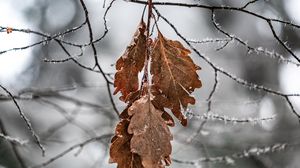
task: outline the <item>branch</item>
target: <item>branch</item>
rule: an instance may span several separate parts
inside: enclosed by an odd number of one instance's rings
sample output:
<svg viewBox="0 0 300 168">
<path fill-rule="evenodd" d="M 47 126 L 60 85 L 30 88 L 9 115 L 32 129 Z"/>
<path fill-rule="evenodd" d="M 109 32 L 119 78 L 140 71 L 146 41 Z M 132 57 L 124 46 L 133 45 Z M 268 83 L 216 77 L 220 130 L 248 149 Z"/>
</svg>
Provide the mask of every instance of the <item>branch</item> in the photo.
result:
<svg viewBox="0 0 300 168">
<path fill-rule="evenodd" d="M 114 102 L 110 88 L 110 84 L 111 84 L 102 68 L 101 67 L 98 61 L 97 51 L 94 43 L 93 42 L 93 33 L 91 25 L 89 18 L 89 14 L 86 6 L 83 0 L 80 0 L 81 5 L 84 11 L 86 20 L 88 26 L 90 41 L 91 46 L 93 51 L 95 64 L 95 68 L 96 66 L 100 71 L 102 75 L 106 82 L 107 88 L 107 89 L 112 106 L 114 110 L 117 115 L 118 117 L 119 115 L 119 111 L 118 111 Z M 114 1 L 113 0 L 108 8 L 109 9 L 112 5 Z M 108 10 L 107 10 L 105 14 L 106 17 L 106 14 Z M 106 24 L 106 19 L 105 21 L 105 26 Z M 107 28 L 106 27 L 105 32 L 106 32 Z M 102 36 L 104 37 L 106 33 Z"/>
<path fill-rule="evenodd" d="M 89 144 L 93 142 L 108 138 L 109 138 L 114 135 L 110 133 L 111 134 L 103 134 L 103 135 L 91 138 L 81 143 L 74 145 L 60 153 L 56 155 L 50 159 L 45 162 L 35 166 L 29 167 L 32 168 L 39 168 L 44 167 L 57 160 L 58 159 L 62 158 L 64 156 L 72 151 L 77 148 L 82 148 L 88 144 Z"/>
<path fill-rule="evenodd" d="M 27 168 L 27 167 L 17 148 L 17 146 L 15 144 L 14 140 L 12 141 L 8 140 L 8 143 L 9 141 L 12 148 L 12 150 L 17 160 L 21 167 L 22 168 Z M 6 138 L 8 134 L 1 119 L 0 120 L 0 131 L 2 131 L 4 136 L 6 136 Z"/>
<path fill-rule="evenodd" d="M 59 41 L 65 44 L 67 44 L 76 47 L 82 47 L 82 45 L 79 45 L 61 40 L 60 37 L 67 35 L 67 34 L 75 32 L 83 27 L 86 23 L 87 22 L 84 22 L 78 26 L 72 28 L 67 30 L 64 32 L 56 34 L 52 36 L 48 35 L 44 33 L 28 29 L 23 29 L 11 28 L 12 30 L 13 31 L 25 33 L 38 35 L 39 36 L 43 38 L 44 39 L 30 45 L 17 48 L 14 48 L 6 50 L 0 51 L 0 55 L 5 53 L 7 52 L 21 50 L 27 49 L 35 46 L 41 44 L 47 44 L 52 40 L 54 39 Z M 0 26 L 1 29 L 8 29 L 8 27 L 6 27 Z"/>
<path fill-rule="evenodd" d="M 49 128 L 45 135 L 46 137 L 45 139 L 49 138 L 52 135 L 58 130 L 62 128 L 68 124 L 71 124 L 77 127 L 83 131 L 85 133 L 91 137 L 97 136 L 96 135 L 96 133 L 87 127 L 85 124 L 78 121 L 76 121 L 76 117 L 79 111 L 79 108 L 75 108 L 75 110 L 70 113 L 68 112 L 63 108 L 57 104 L 47 100 L 43 99 L 41 99 L 42 102 L 52 107 L 57 111 L 64 117 L 64 121 L 58 123 Z"/>
<path fill-rule="evenodd" d="M 230 34 L 221 28 L 221 27 L 217 22 L 215 18 L 215 14 L 214 10 L 212 10 L 211 19 L 212 22 L 214 27 L 220 32 L 226 36 L 230 39 L 232 40 L 233 39 L 240 43 L 240 44 L 244 46 L 248 49 L 248 53 L 254 52 L 259 53 L 261 53 L 265 55 L 265 56 L 269 56 L 271 58 L 276 58 L 280 62 L 290 63 L 296 65 L 296 66 L 300 66 L 300 63 L 295 62 L 291 60 L 284 58 L 284 56 L 275 52 L 271 52 L 266 49 L 265 49 L 261 47 L 256 48 L 251 46 L 246 42 L 244 41 L 240 38 L 234 35 Z M 227 41 L 224 46 L 219 49 L 223 49 L 228 43 L 228 41 Z"/>
<path fill-rule="evenodd" d="M 277 152 L 280 152 L 287 149 L 287 148 L 291 148 L 300 145 L 298 144 L 295 145 L 283 143 L 278 143 L 270 146 L 260 147 L 254 147 L 247 150 L 241 151 L 243 152 L 236 153 L 229 155 L 213 157 L 207 157 L 209 158 L 203 157 L 196 160 L 188 161 L 187 161 L 175 159 L 172 159 L 173 161 L 181 164 L 194 165 L 198 165 L 200 161 L 201 162 L 206 162 L 217 163 L 224 162 L 228 164 L 234 164 L 237 159 L 249 158 L 251 156 L 257 156 L 264 155 Z"/>
<path fill-rule="evenodd" d="M 246 14 L 251 15 L 258 18 L 263 20 L 268 23 L 269 27 L 272 32 L 275 39 L 284 47 L 286 51 L 292 55 L 292 57 L 296 59 L 299 64 L 300 62 L 300 57 L 299 59 L 292 50 L 280 39 L 276 33 L 272 24 L 272 22 L 276 22 L 300 29 L 300 25 L 297 25 L 290 22 L 276 19 L 265 17 L 261 15 L 247 10 L 242 7 L 240 8 L 236 7 L 224 6 L 212 6 L 197 4 L 178 3 L 168 2 L 154 2 L 153 5 L 158 6 L 158 5 L 167 6 L 176 6 L 192 8 L 200 8 L 209 10 L 213 11 L 220 10 L 231 12 L 234 11 L 241 12 Z M 142 1 L 138 0 L 132 0 L 129 2 L 141 4 L 146 4 L 147 2 Z M 246 7 L 248 6 L 247 4 Z"/>
<path fill-rule="evenodd" d="M 207 112 L 210 112 L 211 110 L 211 103 L 212 103 L 211 101 L 213 96 L 217 90 L 218 82 L 219 84 L 218 76 L 218 72 L 215 68 L 214 70 L 214 75 L 215 73 L 214 78 L 214 84 L 212 89 L 210 93 L 209 94 L 208 99 L 207 97 L 208 105 Z"/>
<path fill-rule="evenodd" d="M 30 88 L 23 90 L 19 92 L 19 95 L 13 95 L 14 99 L 19 100 L 27 100 L 25 101 L 34 100 L 38 100 L 42 98 L 54 98 L 70 102 L 76 104 L 74 105 L 84 106 L 101 110 L 107 110 L 107 108 L 97 104 L 82 100 L 72 97 L 62 94 L 61 92 L 76 90 L 79 87 L 71 85 L 73 86 L 68 87 L 56 88 L 48 88 L 38 89 Z M 10 96 L 0 94 L 0 101 L 8 101 L 12 100 Z"/>
<path fill-rule="evenodd" d="M 256 124 L 260 122 L 267 121 L 275 119 L 275 116 L 271 116 L 266 118 L 239 118 L 231 117 L 223 115 L 216 114 L 210 113 L 205 113 L 202 115 L 198 115 L 191 112 L 187 112 L 189 113 L 185 114 L 191 118 L 194 118 L 206 120 L 214 120 L 223 121 L 225 123 L 229 122 L 234 123 L 247 123 Z"/>
<path fill-rule="evenodd" d="M 14 97 L 6 88 L 1 85 L 0 84 L 0 88 L 6 92 L 10 97 L 17 108 L 20 116 L 23 120 L 27 126 L 28 129 L 31 133 L 40 149 L 41 149 L 43 157 L 44 155 L 45 157 L 45 149 L 41 143 L 39 138 L 37 134 L 35 132 L 30 121 L 25 115 L 18 104 Z"/>
<path fill-rule="evenodd" d="M 1 133 L 0 134 L 0 138 L 1 138 L 11 143 L 17 144 L 22 146 L 28 143 L 28 140 L 21 140 L 17 138 L 15 138 L 5 135 Z"/>
<path fill-rule="evenodd" d="M 244 9 L 248 7 L 250 5 L 256 3 L 254 2 L 258 2 L 258 0 L 252 0 L 250 1 L 240 8 L 240 9 Z"/>
</svg>

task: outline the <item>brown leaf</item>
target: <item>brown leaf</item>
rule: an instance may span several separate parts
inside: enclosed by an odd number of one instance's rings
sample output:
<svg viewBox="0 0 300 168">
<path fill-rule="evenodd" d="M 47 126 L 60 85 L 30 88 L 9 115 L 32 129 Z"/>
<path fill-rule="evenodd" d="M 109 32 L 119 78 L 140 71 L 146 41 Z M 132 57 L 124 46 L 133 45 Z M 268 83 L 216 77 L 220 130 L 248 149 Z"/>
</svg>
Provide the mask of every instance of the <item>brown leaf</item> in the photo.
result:
<svg viewBox="0 0 300 168">
<path fill-rule="evenodd" d="M 115 88 L 114 94 L 118 93 L 120 91 L 123 95 L 119 98 L 123 101 L 128 102 L 127 98 L 128 96 L 131 92 L 135 92 L 139 89 L 138 74 L 143 68 L 144 66 L 146 54 L 146 34 L 145 36 L 146 27 L 145 22 L 141 21 L 137 30 L 130 45 L 127 48 L 125 52 L 118 60 L 116 64 L 117 73 L 115 75 L 115 80 L 114 84 Z"/>
<path fill-rule="evenodd" d="M 202 69 L 199 66 L 195 65 L 189 55 L 190 51 L 183 46 L 180 42 L 166 39 L 159 31 L 158 38 L 154 40 L 151 57 L 151 66 L 152 82 L 154 86 L 159 92 L 153 96 L 159 96 L 161 100 L 163 96 L 166 100 L 160 104 L 168 109 L 171 103 L 171 109 L 174 115 L 181 121 L 182 125 L 186 125 L 187 123 L 186 117 L 181 113 L 181 108 L 186 109 L 189 103 L 194 105 L 195 99 L 190 95 L 194 90 L 196 88 L 200 88 L 202 85 L 196 72 L 196 70 Z"/>
<path fill-rule="evenodd" d="M 110 150 L 110 163 L 115 163 L 119 164 L 117 168 L 144 168 L 141 163 L 141 159 L 138 155 L 131 152 L 130 147 L 130 141 L 132 137 L 132 135 L 128 134 L 127 131 L 128 126 L 130 121 L 125 119 L 118 124 L 116 128 L 115 135 L 112 139 Z"/>
<path fill-rule="evenodd" d="M 165 97 L 161 94 L 160 93 L 153 85 L 151 88 L 151 94 L 155 95 L 157 96 L 153 97 L 152 104 L 158 109 L 162 111 L 163 111 L 162 117 L 165 121 L 167 124 L 167 125 L 172 127 L 175 126 L 175 123 L 173 119 L 168 113 L 164 111 L 164 107 L 169 108 L 173 107 L 172 106 L 172 105 L 166 97 Z"/>
<path fill-rule="evenodd" d="M 130 144 L 131 152 L 135 153 L 140 156 L 142 161 L 142 165 L 146 168 L 164 168 L 165 166 L 170 164 L 171 144 L 172 136 L 169 129 L 167 125 L 162 117 L 163 112 L 155 108 L 151 102 L 149 96 L 144 96 L 133 103 L 131 107 L 128 110 L 129 116 L 132 116 L 130 123 L 128 127 L 128 133 L 133 135 L 132 139 Z"/>
<path fill-rule="evenodd" d="M 7 27 L 6 30 L 7 34 L 9 34 L 13 32 L 13 29 L 11 27 Z"/>
</svg>

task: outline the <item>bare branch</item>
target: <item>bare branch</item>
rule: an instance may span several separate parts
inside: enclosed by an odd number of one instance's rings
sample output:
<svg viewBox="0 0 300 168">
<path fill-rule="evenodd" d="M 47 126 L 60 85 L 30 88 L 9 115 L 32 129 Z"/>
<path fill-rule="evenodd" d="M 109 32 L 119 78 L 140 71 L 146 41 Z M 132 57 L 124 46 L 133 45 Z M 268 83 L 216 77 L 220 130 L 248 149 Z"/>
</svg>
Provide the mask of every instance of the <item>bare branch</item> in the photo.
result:
<svg viewBox="0 0 300 168">
<path fill-rule="evenodd" d="M 227 6 L 212 6 L 197 4 L 178 3 L 168 2 L 154 2 L 153 5 L 159 6 L 157 5 L 170 6 L 176 6 L 192 8 L 198 8 L 207 9 L 213 11 L 219 10 L 228 11 L 235 11 L 240 12 L 251 15 L 255 17 L 263 20 L 268 23 L 269 27 L 272 32 L 274 37 L 286 50 L 288 52 L 296 59 L 299 64 L 300 62 L 300 58 L 297 56 L 295 54 L 278 36 L 276 33 L 272 24 L 272 21 L 275 22 L 281 23 L 292 27 L 299 28 L 300 28 L 300 25 L 293 24 L 290 22 L 278 20 L 279 19 L 268 18 L 253 12 L 247 10 L 242 7 L 242 8 L 233 7 Z M 143 1 L 137 0 L 133 0 L 135 1 L 130 1 L 130 2 L 142 4 L 146 4 L 148 3 Z M 246 8 L 248 6 L 247 4 Z"/>
<path fill-rule="evenodd" d="M 36 165 L 29 168 L 37 168 L 44 167 L 55 161 L 60 158 L 64 156 L 72 151 L 77 148 L 82 148 L 87 145 L 93 142 L 108 138 L 110 138 L 113 134 L 109 133 L 111 134 L 103 134 L 103 135 L 91 138 L 81 143 L 79 143 L 75 145 L 74 145 L 60 153 L 56 155 L 50 159 L 45 162 L 38 165 Z"/>
<path fill-rule="evenodd" d="M 88 26 L 89 32 L 90 42 L 93 52 L 94 56 L 95 66 L 93 67 L 97 67 L 101 73 L 106 82 L 108 94 L 112 105 L 114 110 L 118 117 L 119 115 L 119 111 L 118 111 L 114 102 L 110 88 L 110 84 L 111 84 L 106 75 L 106 74 L 101 67 L 98 61 L 98 57 L 96 48 L 94 43 L 93 42 L 93 33 L 91 25 L 89 18 L 89 14 L 86 6 L 83 0 L 80 0 L 81 5 L 84 11 L 86 20 Z M 112 5 L 113 1 L 114 2 L 113 0 L 108 8 L 110 8 Z M 106 26 L 106 21 L 104 18 L 105 24 Z M 102 36 L 104 37 L 106 34 L 106 33 Z M 108 31 L 107 28 L 104 30 Z M 105 16 L 107 12 L 108 11 L 106 11 Z"/>
<path fill-rule="evenodd" d="M 191 112 L 188 112 L 187 115 L 188 116 L 191 118 L 195 118 L 203 120 L 214 120 L 223 121 L 225 123 L 229 122 L 232 123 L 246 123 L 257 124 L 264 121 L 269 121 L 275 119 L 275 116 L 271 116 L 266 118 L 241 118 L 231 117 L 223 115 L 216 114 L 212 113 L 205 113 L 202 115 L 198 115 Z"/>
<path fill-rule="evenodd" d="M 240 9 L 244 9 L 248 7 L 250 5 L 256 3 L 254 2 L 258 2 L 258 0 L 252 0 L 250 1 L 240 8 Z"/>
<path fill-rule="evenodd" d="M 175 159 L 171 159 L 175 162 L 182 164 L 193 165 L 197 165 L 201 162 L 206 162 L 217 163 L 224 162 L 228 164 L 234 164 L 237 159 L 249 158 L 251 156 L 256 156 L 269 154 L 282 151 L 288 149 L 286 148 L 291 148 L 295 146 L 297 146 L 300 144 L 294 144 L 278 143 L 273 145 L 262 147 L 254 147 L 247 150 L 241 151 L 243 152 L 236 153 L 229 155 L 213 157 L 205 158 L 200 158 L 196 160 L 188 161 L 181 160 Z"/>
<path fill-rule="evenodd" d="M 28 129 L 31 133 L 40 149 L 41 149 L 43 157 L 45 154 L 45 149 L 41 143 L 39 138 L 37 134 L 35 132 L 30 121 L 25 115 L 18 104 L 14 97 L 6 88 L 1 85 L 0 84 L 0 88 L 6 92 L 10 97 L 13 101 L 13 102 L 17 108 L 20 116 L 23 120 L 27 126 Z"/>
<path fill-rule="evenodd" d="M 21 167 L 22 168 L 27 168 L 27 167 L 17 148 L 16 144 L 14 140 L 13 141 L 7 140 L 9 141 L 12 148 L 12 150 L 17 160 Z M 1 119 L 0 120 L 0 131 L 2 131 L 4 136 L 9 137 L 7 136 L 8 134 Z"/>
<path fill-rule="evenodd" d="M 5 135 L 1 133 L 0 134 L 0 138 L 1 138 L 12 143 L 17 144 L 22 146 L 23 145 L 27 144 L 28 142 L 28 140 L 21 140 L 17 138 L 15 138 Z"/>
<path fill-rule="evenodd" d="M 251 46 L 246 42 L 244 41 L 240 38 L 234 35 L 230 34 L 221 28 L 221 27 L 217 22 L 215 18 L 215 13 L 212 9 L 211 20 L 215 28 L 220 32 L 229 38 L 235 40 L 244 46 L 248 49 L 248 53 L 252 52 L 261 53 L 265 55 L 265 56 L 269 56 L 271 58 L 276 58 L 280 62 L 290 63 L 296 65 L 296 66 L 300 66 L 300 63 L 297 63 L 291 60 L 285 58 L 282 55 L 275 52 L 271 52 L 266 49 L 265 49 L 261 47 L 256 48 Z M 220 48 L 221 49 L 222 49 L 229 43 L 227 42 L 226 41 L 225 45 Z"/>
</svg>

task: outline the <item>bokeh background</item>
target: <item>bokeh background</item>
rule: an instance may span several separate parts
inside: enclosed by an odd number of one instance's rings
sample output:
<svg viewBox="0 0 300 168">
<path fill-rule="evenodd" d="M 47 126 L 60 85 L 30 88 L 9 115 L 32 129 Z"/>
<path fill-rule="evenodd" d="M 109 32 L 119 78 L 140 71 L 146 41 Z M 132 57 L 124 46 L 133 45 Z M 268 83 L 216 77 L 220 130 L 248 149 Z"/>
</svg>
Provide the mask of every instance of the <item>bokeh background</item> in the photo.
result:
<svg viewBox="0 0 300 168">
<path fill-rule="evenodd" d="M 8 135 L 29 141 L 24 145 L 16 145 L 16 149 L 28 167 L 41 164 L 72 146 L 92 137 L 113 133 L 118 120 L 110 102 L 105 81 L 100 74 L 83 69 L 71 61 L 60 63 L 46 63 L 44 59 L 65 59 L 68 55 L 52 40 L 36 46 L 21 50 L 14 50 L 0 54 L 0 84 L 14 94 L 24 96 L 17 100 L 22 110 L 28 117 L 46 149 L 46 156 L 42 158 L 41 153 L 11 100 L 4 98 L 0 99 L 0 120 Z M 174 137 L 172 158 L 183 161 L 190 161 L 205 157 L 228 156 L 226 160 L 219 162 L 199 162 L 196 166 L 174 161 L 171 167 L 175 168 L 186 167 L 223 167 L 262 168 L 266 167 L 283 168 L 297 168 L 300 163 L 300 151 L 297 143 L 300 137 L 298 120 L 282 97 L 242 86 L 235 81 L 219 73 L 217 89 L 212 98 L 210 113 L 237 120 L 273 117 L 270 121 L 252 121 L 241 124 L 237 122 L 226 122 L 211 118 L 206 121 L 203 116 L 208 110 L 208 97 L 214 85 L 214 70 L 193 52 L 192 57 L 202 70 L 198 72 L 204 86 L 193 93 L 198 103 L 189 107 L 189 125 L 184 129 L 178 122 L 172 130 Z M 158 6 L 157 9 L 172 22 L 181 34 L 192 42 L 202 41 L 202 43 L 192 43 L 199 51 L 220 67 L 241 79 L 286 93 L 300 93 L 300 70 L 297 65 L 280 61 L 263 53 L 251 52 L 237 41 L 232 39 L 224 48 L 224 41 L 216 42 L 203 42 L 227 37 L 214 28 L 211 18 L 211 12 L 207 9 L 164 6 Z M 82 24 L 84 18 L 84 13 L 78 0 L 0 0 L 0 26 L 34 30 L 46 34 L 53 35 Z M 130 41 L 143 12 L 144 5 L 117 0 L 108 12 L 106 18 L 109 31 L 105 38 L 96 44 L 101 67 L 113 77 L 115 72 L 114 63 L 123 52 Z M 237 11 L 217 11 L 215 18 L 221 28 L 245 41 L 251 47 L 278 53 L 288 60 L 295 61 L 290 55 L 275 39 L 266 22 L 256 17 Z M 48 168 L 61 168 L 65 167 L 82 168 L 114 168 L 116 164 L 108 164 L 108 150 L 110 138 L 109 136 L 74 150 L 46 166 Z M 261 15 L 300 24 L 299 0 L 260 0 L 250 5 L 246 9 Z M 27 46 L 44 39 L 37 35 L 14 31 L 9 34 L 1 30 L 0 37 L 0 52 L 15 48 Z M 95 40 L 101 37 L 105 30 L 103 16 L 111 0 L 86 0 Z M 299 57 L 300 29 L 279 23 L 274 25 L 275 32 Z M 21 166 L 16 157 L 11 144 L 4 139 L 0 139 L 0 168 L 20 168 Z M 278 143 L 295 144 L 279 152 L 272 152 L 261 155 L 252 155 L 247 158 L 239 159 L 230 158 L 231 155 L 251 148 L 269 146 Z M 83 55 L 75 59 L 91 68 L 94 64 L 93 54 L 90 46 L 78 48 L 67 46 L 70 53 L 75 56 L 83 50 Z M 249 1 L 221 0 L 179 0 L 175 2 L 240 7 Z M 58 38 L 78 44 L 85 44 L 89 42 L 88 30 L 86 26 L 77 31 Z M 158 25 L 161 31 L 167 38 L 182 41 L 169 26 L 160 18 Z M 300 112 L 300 99 L 295 97 L 290 99 L 296 111 Z M 118 100 L 118 95 L 114 95 L 114 99 L 119 111 L 125 108 L 125 104 Z M 2 95 L 7 94 L 1 90 Z"/>
</svg>

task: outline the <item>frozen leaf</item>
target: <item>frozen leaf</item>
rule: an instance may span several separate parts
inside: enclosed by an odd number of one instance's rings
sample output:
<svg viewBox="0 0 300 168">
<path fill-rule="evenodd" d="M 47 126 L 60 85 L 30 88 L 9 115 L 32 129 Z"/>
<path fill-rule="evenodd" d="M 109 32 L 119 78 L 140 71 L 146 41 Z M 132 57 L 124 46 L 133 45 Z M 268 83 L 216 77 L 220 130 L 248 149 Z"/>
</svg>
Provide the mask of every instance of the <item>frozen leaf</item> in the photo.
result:
<svg viewBox="0 0 300 168">
<path fill-rule="evenodd" d="M 131 107 L 128 110 L 128 115 L 132 116 L 130 123 L 128 127 L 128 133 L 133 134 L 132 139 L 130 144 L 131 152 L 135 153 L 141 157 L 142 165 L 146 168 L 163 168 L 171 162 L 170 158 L 171 150 L 172 150 L 170 141 L 172 140 L 172 136 L 168 127 L 165 121 L 162 117 L 163 112 L 155 108 L 151 102 L 149 96 L 144 96 L 133 103 Z"/>
<path fill-rule="evenodd" d="M 114 94 L 118 93 L 120 91 L 123 95 L 119 98 L 123 101 L 127 102 L 128 95 L 133 92 L 136 92 L 139 88 L 138 73 L 143 69 L 145 61 L 146 53 L 146 37 L 145 33 L 146 29 L 145 22 L 141 21 L 131 43 L 127 48 L 124 54 L 117 60 L 116 67 L 117 71 L 115 75 L 115 79 L 114 83 L 115 89 Z"/>
<path fill-rule="evenodd" d="M 186 117 L 182 114 L 181 109 L 186 109 L 189 104 L 195 104 L 195 99 L 190 95 L 194 90 L 196 88 L 200 88 L 202 85 L 196 72 L 196 71 L 201 69 L 199 66 L 195 65 L 189 55 L 190 51 L 183 46 L 180 42 L 166 39 L 159 31 L 158 38 L 154 41 L 152 51 L 151 58 L 151 66 L 152 82 L 155 88 L 156 92 L 154 93 L 155 99 L 164 100 L 162 101 L 158 101 L 160 105 L 166 108 L 170 108 L 175 116 L 181 121 L 182 125 L 186 125 L 187 121 Z"/>
</svg>

